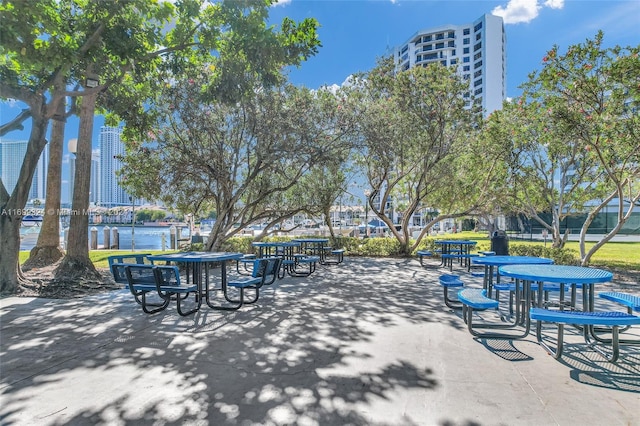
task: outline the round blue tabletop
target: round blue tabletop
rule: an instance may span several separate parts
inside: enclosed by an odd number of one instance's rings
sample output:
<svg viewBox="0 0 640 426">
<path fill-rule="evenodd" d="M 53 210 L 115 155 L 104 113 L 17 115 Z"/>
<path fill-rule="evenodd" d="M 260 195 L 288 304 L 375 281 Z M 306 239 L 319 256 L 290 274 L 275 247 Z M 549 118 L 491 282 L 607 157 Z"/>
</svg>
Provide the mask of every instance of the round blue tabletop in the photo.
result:
<svg viewBox="0 0 640 426">
<path fill-rule="evenodd" d="M 472 258 L 472 263 L 477 264 L 493 266 L 515 265 L 520 264 L 551 264 L 555 262 L 552 259 L 540 257 L 524 256 L 514 256 L 494 255 L 496 256 L 476 257 Z"/>
<path fill-rule="evenodd" d="M 288 242 L 252 242 L 251 244 L 256 247 L 297 247 L 301 245 L 301 243 L 299 242 L 292 241 Z"/>
<path fill-rule="evenodd" d="M 155 261 L 167 261 L 184 262 L 195 263 L 218 262 L 222 262 L 230 260 L 236 260 L 241 258 L 245 255 L 243 253 L 229 252 L 180 252 L 176 253 L 162 254 L 148 256 L 148 259 Z"/>
<path fill-rule="evenodd" d="M 533 264 L 525 265 L 522 264 L 518 265 L 512 265 L 502 266 L 498 269 L 501 275 L 524 280 L 540 281 L 569 284 L 587 284 L 602 283 L 610 281 L 613 277 L 612 273 L 608 271 L 600 269 L 586 267 L 563 265 L 537 265 Z"/>
<path fill-rule="evenodd" d="M 433 242 L 436 244 L 449 244 L 468 245 L 473 245 L 477 244 L 477 241 L 465 240 L 437 240 Z"/>
</svg>

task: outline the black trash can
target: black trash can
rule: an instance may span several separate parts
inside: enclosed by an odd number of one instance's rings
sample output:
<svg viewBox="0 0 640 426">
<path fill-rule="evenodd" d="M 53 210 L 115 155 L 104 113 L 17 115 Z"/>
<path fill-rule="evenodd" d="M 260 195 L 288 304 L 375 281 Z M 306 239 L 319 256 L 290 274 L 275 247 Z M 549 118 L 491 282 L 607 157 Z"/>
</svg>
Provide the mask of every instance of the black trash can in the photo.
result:
<svg viewBox="0 0 640 426">
<path fill-rule="evenodd" d="M 495 252 L 496 255 L 509 255 L 509 248 L 508 239 L 505 231 L 498 230 L 493 233 L 491 240 L 491 251 Z"/>
</svg>

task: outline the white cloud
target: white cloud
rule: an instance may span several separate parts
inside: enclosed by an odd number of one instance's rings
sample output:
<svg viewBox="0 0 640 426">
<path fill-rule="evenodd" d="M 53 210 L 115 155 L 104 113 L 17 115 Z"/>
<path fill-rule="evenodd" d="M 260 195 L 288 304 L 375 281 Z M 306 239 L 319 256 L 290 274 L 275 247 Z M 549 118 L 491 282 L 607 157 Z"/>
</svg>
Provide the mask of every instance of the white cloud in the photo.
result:
<svg viewBox="0 0 640 426">
<path fill-rule="evenodd" d="M 499 6 L 493 9 L 492 14 L 503 18 L 505 24 L 528 23 L 537 17 L 541 9 L 545 7 L 553 9 L 562 9 L 564 6 L 564 0 L 547 0 L 540 2 L 537 0 L 509 0 L 505 7 Z"/>
<path fill-rule="evenodd" d="M 547 0 L 544 2 L 544 6 L 554 9 L 562 9 L 564 6 L 564 0 Z"/>
<path fill-rule="evenodd" d="M 284 6 L 291 3 L 293 1 L 291 0 L 278 0 L 272 5 L 273 7 L 278 6 Z"/>
</svg>

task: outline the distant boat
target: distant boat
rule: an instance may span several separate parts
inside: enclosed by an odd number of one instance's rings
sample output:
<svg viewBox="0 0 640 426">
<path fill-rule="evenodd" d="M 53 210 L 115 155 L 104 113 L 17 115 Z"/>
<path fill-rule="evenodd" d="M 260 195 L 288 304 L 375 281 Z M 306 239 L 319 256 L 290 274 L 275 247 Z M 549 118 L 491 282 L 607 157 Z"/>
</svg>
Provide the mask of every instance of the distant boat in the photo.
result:
<svg viewBox="0 0 640 426">
<path fill-rule="evenodd" d="M 43 220 L 43 216 L 39 215 L 25 215 L 22 220 L 21 226 L 26 227 L 40 226 Z"/>
</svg>

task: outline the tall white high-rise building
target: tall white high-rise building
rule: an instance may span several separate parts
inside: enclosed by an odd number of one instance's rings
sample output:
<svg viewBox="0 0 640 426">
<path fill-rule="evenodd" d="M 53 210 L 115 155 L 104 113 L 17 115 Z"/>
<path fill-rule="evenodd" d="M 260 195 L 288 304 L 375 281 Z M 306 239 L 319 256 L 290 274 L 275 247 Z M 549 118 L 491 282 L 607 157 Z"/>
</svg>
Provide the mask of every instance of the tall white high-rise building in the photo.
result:
<svg viewBox="0 0 640 426">
<path fill-rule="evenodd" d="M 47 175 L 49 160 L 49 144 L 47 143 L 42 151 L 34 173 L 29 199 L 34 199 L 45 200 L 46 196 Z"/>
<path fill-rule="evenodd" d="M 75 153 L 70 153 L 69 158 L 69 177 L 68 181 L 69 183 L 68 187 L 69 193 L 68 195 L 69 205 L 71 205 L 73 201 L 73 194 L 75 183 L 75 170 L 76 162 Z"/>
<path fill-rule="evenodd" d="M 0 176 L 7 191 L 11 193 L 18 184 L 19 175 L 27 150 L 28 140 L 16 141 L 0 140 Z M 49 145 L 47 144 L 44 148 L 38 161 L 33 177 L 29 194 L 29 199 L 37 199 L 44 200 L 46 196 L 47 169 L 49 156 Z"/>
<path fill-rule="evenodd" d="M 92 152 L 91 163 L 90 191 L 90 203 L 98 204 L 101 199 L 101 192 L 100 169 L 100 150 L 95 148 Z"/>
<path fill-rule="evenodd" d="M 123 155 L 125 151 L 124 145 L 120 139 L 122 128 L 102 126 L 100 133 L 100 173 L 100 195 L 99 202 L 101 206 L 109 207 L 127 205 L 131 204 L 128 194 L 124 190 L 119 184 L 116 172 L 122 168 L 122 163 L 117 156 Z"/>
<path fill-rule="evenodd" d="M 473 95 L 476 102 L 480 103 L 486 115 L 497 109 L 501 109 L 503 101 L 506 97 L 506 38 L 502 17 L 486 14 L 472 23 L 460 25 L 446 25 L 419 31 L 412 36 L 404 43 L 395 49 L 396 68 L 401 71 L 416 66 L 424 66 L 433 62 L 439 62 L 446 66 L 455 66 L 464 79 L 470 82 L 469 100 Z"/>
</svg>

